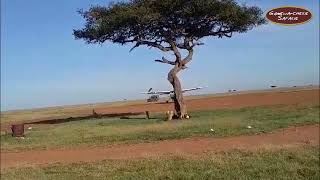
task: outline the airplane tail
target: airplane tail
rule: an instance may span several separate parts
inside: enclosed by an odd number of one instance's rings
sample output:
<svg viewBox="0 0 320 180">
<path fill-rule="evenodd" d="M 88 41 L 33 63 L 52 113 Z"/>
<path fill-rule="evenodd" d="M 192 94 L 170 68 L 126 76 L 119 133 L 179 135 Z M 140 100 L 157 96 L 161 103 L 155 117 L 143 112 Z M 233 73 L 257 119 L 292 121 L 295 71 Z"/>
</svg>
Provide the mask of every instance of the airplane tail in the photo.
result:
<svg viewBox="0 0 320 180">
<path fill-rule="evenodd" d="M 152 90 L 154 88 L 148 88 L 150 89 L 146 92 L 141 92 L 141 94 L 149 94 Z"/>
</svg>

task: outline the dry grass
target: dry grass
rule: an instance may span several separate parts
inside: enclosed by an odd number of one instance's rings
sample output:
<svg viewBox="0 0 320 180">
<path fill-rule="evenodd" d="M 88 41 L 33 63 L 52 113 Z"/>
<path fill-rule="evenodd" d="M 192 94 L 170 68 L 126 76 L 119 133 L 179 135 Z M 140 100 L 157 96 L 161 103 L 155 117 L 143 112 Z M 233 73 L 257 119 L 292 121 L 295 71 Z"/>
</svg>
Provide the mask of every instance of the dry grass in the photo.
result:
<svg viewBox="0 0 320 180">
<path fill-rule="evenodd" d="M 27 110 L 19 110 L 15 111 L 1 112 L 1 123 L 14 122 L 19 122 L 27 120 L 32 120 L 43 119 L 52 118 L 69 117 L 84 116 L 90 114 L 91 114 L 93 109 L 102 109 L 106 108 L 124 106 L 138 104 L 143 102 L 142 100 L 138 100 L 136 101 L 123 101 L 108 103 L 100 103 L 94 104 L 78 105 L 66 106 L 52 107 L 35 109 Z"/>
<path fill-rule="evenodd" d="M 131 105 L 144 104 L 146 100 L 134 100 L 130 101 L 122 101 L 106 103 L 87 104 L 81 105 L 64 106 L 44 108 L 27 110 L 21 110 L 13 111 L 1 112 L 1 124 L 7 123 L 20 122 L 28 120 L 48 119 L 57 118 L 63 118 L 80 116 L 84 116 L 92 113 L 92 109 L 104 109 L 114 107 L 126 106 Z M 319 86 L 302 86 L 304 87 L 288 88 L 278 88 L 266 90 L 256 90 L 237 92 L 228 93 L 208 94 L 202 95 L 186 96 L 186 100 L 197 99 L 212 97 L 220 97 L 240 94 L 255 93 L 281 91 L 281 92 L 300 91 L 306 90 L 315 89 L 319 88 Z"/>
<path fill-rule="evenodd" d="M 316 179 L 320 179 L 319 168 L 319 147 L 300 147 L 298 148 L 288 148 L 272 151 L 267 151 L 249 152 L 237 151 L 217 153 L 209 153 L 197 158 L 177 157 L 165 157 L 154 159 L 124 160 L 110 160 L 98 162 L 64 165 L 59 164 L 47 167 L 35 167 L 16 169 L 11 169 L 1 172 L 1 178 L 10 180 L 29 179 L 78 179 L 134 179 L 224 179 Z"/>
<path fill-rule="evenodd" d="M 30 130 L 26 130 L 26 140 L 12 138 L 9 134 L 1 136 L 1 150 L 29 149 L 69 147 L 83 145 L 102 145 L 118 143 L 129 143 L 146 142 L 170 139 L 176 139 L 199 136 L 213 136 L 217 137 L 264 132 L 270 131 L 279 128 L 284 128 L 291 125 L 312 124 L 319 122 L 319 106 L 273 106 L 271 107 L 260 107 L 226 110 L 222 110 L 195 112 L 191 112 L 191 119 L 182 121 L 164 121 L 164 116 L 156 115 L 154 119 L 146 119 L 142 118 L 130 119 L 119 119 L 115 118 L 111 119 L 91 119 L 60 124 L 52 125 L 44 125 L 45 129 L 41 125 L 35 126 Z M 252 129 L 245 128 L 249 125 L 253 126 Z M 215 130 L 214 134 L 210 131 L 211 127 Z"/>
</svg>

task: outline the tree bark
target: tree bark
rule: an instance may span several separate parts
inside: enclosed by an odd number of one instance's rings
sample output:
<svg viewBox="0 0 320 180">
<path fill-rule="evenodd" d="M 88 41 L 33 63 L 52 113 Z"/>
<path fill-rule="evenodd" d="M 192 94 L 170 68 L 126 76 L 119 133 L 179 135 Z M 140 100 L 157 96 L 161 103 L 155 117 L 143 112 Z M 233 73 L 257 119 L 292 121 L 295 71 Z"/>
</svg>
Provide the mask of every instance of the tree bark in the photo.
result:
<svg viewBox="0 0 320 180">
<path fill-rule="evenodd" d="M 158 62 L 174 65 L 174 69 L 173 67 L 168 74 L 168 80 L 171 84 L 173 87 L 174 91 L 174 95 L 173 99 L 174 103 L 174 107 L 176 112 L 176 117 L 180 118 L 181 119 L 188 118 L 186 106 L 183 98 L 183 94 L 181 84 L 179 79 L 177 75 L 180 71 L 187 68 L 186 65 L 188 63 L 192 60 L 193 53 L 193 49 L 194 45 L 189 44 L 193 42 L 188 39 L 190 38 L 186 39 L 185 38 L 184 47 L 179 47 L 188 50 L 188 56 L 183 59 L 181 58 L 181 54 L 178 49 L 176 43 L 172 41 L 168 41 L 176 57 L 176 61 L 170 61 L 164 58 L 161 59 L 163 60 L 155 60 Z"/>
<path fill-rule="evenodd" d="M 168 74 L 168 80 L 171 84 L 173 86 L 174 92 L 174 97 L 173 97 L 175 112 L 176 110 L 176 116 L 182 119 L 187 117 L 187 112 L 185 102 L 184 102 L 182 90 L 180 81 L 177 75 L 178 73 L 182 68 L 179 64 L 176 64 L 170 71 Z"/>
</svg>

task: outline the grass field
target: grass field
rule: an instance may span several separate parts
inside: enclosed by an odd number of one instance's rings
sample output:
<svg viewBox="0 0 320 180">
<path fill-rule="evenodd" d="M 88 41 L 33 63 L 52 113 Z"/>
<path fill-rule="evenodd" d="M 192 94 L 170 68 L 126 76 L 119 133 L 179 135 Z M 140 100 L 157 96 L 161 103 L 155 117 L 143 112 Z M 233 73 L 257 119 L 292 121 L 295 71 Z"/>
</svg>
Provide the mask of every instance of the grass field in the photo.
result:
<svg viewBox="0 0 320 180">
<path fill-rule="evenodd" d="M 62 148 L 75 147 L 80 145 L 93 146 L 97 146 L 109 144 L 131 143 L 157 141 L 168 139 L 177 139 L 198 136 L 210 136 L 214 137 L 233 136 L 243 134 L 250 134 L 270 131 L 274 129 L 287 127 L 293 125 L 312 124 L 319 123 L 319 105 L 315 106 L 311 106 L 277 105 L 278 106 L 259 107 L 236 109 L 193 112 L 189 113 L 193 117 L 189 120 L 165 122 L 161 114 L 154 115 L 154 119 L 146 119 L 137 117 L 132 119 L 120 119 L 116 118 L 110 119 L 92 119 L 53 125 L 35 125 L 32 130 L 26 130 L 26 139 L 12 138 L 10 134 L 5 135 L 1 135 L 1 150 L 37 149 L 54 148 Z M 252 126 L 252 130 L 247 128 L 248 125 Z M 214 132 L 209 130 L 214 128 Z"/>
<path fill-rule="evenodd" d="M 129 112 L 133 109 L 124 108 L 130 106 L 137 106 L 137 104 L 141 109 L 138 111 L 144 111 L 154 105 L 153 103 L 146 103 L 145 100 L 132 100 L 130 101 L 124 101 L 101 103 L 78 105 L 62 106 L 43 108 L 34 109 L 18 110 L 1 112 L 1 125 L 22 122 L 30 121 L 47 119 L 64 118 L 82 116 L 90 115 L 93 109 L 98 110 L 109 110 L 116 111 L 120 109 L 123 112 Z M 291 94 L 292 95 L 290 99 L 297 99 L 297 102 L 301 103 L 306 102 L 310 104 L 313 101 L 307 98 L 311 96 L 310 95 L 314 96 L 314 101 L 318 104 L 317 100 L 319 96 L 319 91 L 318 94 L 314 94 L 315 90 L 319 89 L 319 86 L 301 86 L 297 87 L 289 87 L 259 90 L 240 91 L 229 93 L 225 93 L 211 94 L 201 95 L 185 96 L 187 101 L 196 100 L 209 100 L 210 102 L 214 102 L 220 98 L 232 96 L 236 98 L 242 95 L 249 95 L 249 99 L 251 94 L 254 96 L 258 94 L 273 94 L 273 96 L 278 93 L 282 93 L 284 97 Z M 284 99 L 278 104 L 286 103 L 289 99 Z M 166 97 L 160 101 L 164 102 L 167 100 L 167 97 Z M 300 96 L 295 94 L 300 91 Z M 188 105 L 188 110 L 193 107 Z M 245 100 L 242 104 L 246 105 Z M 299 98 L 304 97 L 303 99 L 299 100 Z M 139 106 L 140 105 L 148 105 L 146 106 Z"/>
<path fill-rule="evenodd" d="M 135 101 L 127 101 L 129 102 L 124 101 L 105 103 L 90 104 L 82 105 L 75 105 L 65 106 L 53 107 L 34 109 L 21 110 L 11 111 L 1 112 L 1 123 L 8 123 L 19 122 L 27 120 L 42 119 L 46 119 L 63 117 L 78 116 L 82 116 L 87 115 L 92 112 L 92 109 L 101 108 L 108 108 L 112 107 L 125 106 L 133 104 L 138 104 L 143 102 L 145 102 L 141 100 L 137 100 Z"/>
<path fill-rule="evenodd" d="M 63 165 L 59 164 L 47 167 L 40 167 L 13 169 L 7 170 L 1 174 L 1 179 L 13 180 L 24 179 L 66 179 L 70 180 L 87 179 L 121 179 L 125 180 L 130 179 L 223 179 L 312 179 L 316 180 L 320 178 L 319 171 L 319 150 L 315 147 L 300 147 L 298 148 L 290 148 L 281 150 L 269 151 L 248 152 L 234 151 L 222 153 L 216 153 L 206 154 L 198 158 L 172 157 L 168 157 L 156 159 L 120 160 L 112 160 L 90 163 Z"/>
</svg>

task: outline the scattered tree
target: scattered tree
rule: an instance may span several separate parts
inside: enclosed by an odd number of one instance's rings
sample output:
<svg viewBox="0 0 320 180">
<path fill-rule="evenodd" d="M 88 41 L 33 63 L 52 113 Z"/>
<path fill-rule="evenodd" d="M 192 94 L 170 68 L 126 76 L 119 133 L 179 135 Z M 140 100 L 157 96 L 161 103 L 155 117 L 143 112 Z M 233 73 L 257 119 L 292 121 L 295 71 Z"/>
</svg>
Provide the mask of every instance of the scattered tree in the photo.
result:
<svg viewBox="0 0 320 180">
<path fill-rule="evenodd" d="M 177 75 L 182 70 L 186 69 L 188 63 L 193 59 L 194 47 L 204 44 L 199 41 L 205 37 L 231 38 L 234 33 L 244 33 L 259 25 L 266 23 L 262 10 L 258 7 L 254 6 L 239 5 L 236 1 L 232 0 L 132 0 L 128 2 L 122 2 L 112 3 L 107 6 L 94 6 L 86 11 L 80 10 L 79 12 L 86 21 L 85 26 L 81 29 L 74 30 L 74 35 L 76 39 L 83 39 L 88 43 L 102 43 L 109 41 L 123 45 L 129 43 L 135 44 L 130 51 L 142 45 L 158 49 L 164 52 L 173 52 L 176 59 L 170 60 L 164 57 L 160 60 L 154 60 L 157 62 L 168 64 L 173 67 L 168 74 L 168 80 L 174 88 L 174 100 L 176 115 L 181 118 L 187 117 L 187 110 L 183 98 L 181 84 Z M 186 51 L 186 57 L 182 57 L 181 51 Z"/>
</svg>

